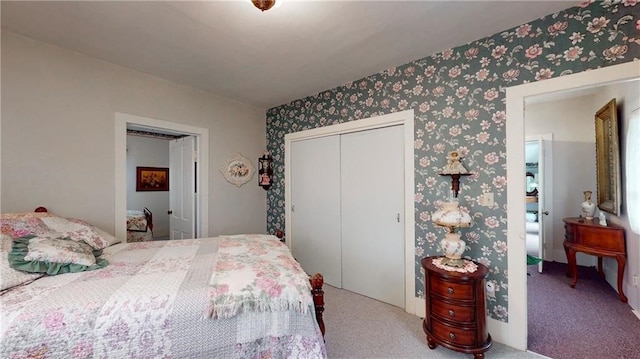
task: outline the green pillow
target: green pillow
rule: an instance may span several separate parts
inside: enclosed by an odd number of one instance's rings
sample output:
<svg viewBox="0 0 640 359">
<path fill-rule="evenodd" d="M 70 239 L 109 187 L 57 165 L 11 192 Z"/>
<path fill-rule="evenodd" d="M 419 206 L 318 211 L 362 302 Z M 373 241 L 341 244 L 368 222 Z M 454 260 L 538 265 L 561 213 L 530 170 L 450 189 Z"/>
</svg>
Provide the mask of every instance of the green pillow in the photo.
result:
<svg viewBox="0 0 640 359">
<path fill-rule="evenodd" d="M 48 238 L 33 236 L 25 236 L 14 240 L 11 252 L 8 254 L 8 258 L 10 266 L 17 270 L 34 273 L 44 273 L 52 275 L 78 272 L 97 269 L 107 266 L 109 261 L 95 257 L 100 255 L 102 251 L 93 251 L 92 247 L 83 242 L 77 242 L 69 238 Z"/>
</svg>

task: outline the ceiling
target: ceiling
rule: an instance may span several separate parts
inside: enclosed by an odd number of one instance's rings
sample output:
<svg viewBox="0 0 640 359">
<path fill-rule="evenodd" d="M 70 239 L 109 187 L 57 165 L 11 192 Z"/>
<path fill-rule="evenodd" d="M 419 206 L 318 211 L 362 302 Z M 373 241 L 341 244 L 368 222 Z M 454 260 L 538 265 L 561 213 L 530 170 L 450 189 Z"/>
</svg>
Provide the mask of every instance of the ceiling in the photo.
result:
<svg viewBox="0 0 640 359">
<path fill-rule="evenodd" d="M 203 90 L 227 98 L 266 109 L 337 87 L 351 81 L 485 37 L 566 8 L 576 5 L 575 1 L 285 1 L 280 7 L 263 12 L 253 7 L 249 0 L 227 1 L 1 1 L 1 28 L 41 41 L 46 42 L 138 71 Z"/>
</svg>

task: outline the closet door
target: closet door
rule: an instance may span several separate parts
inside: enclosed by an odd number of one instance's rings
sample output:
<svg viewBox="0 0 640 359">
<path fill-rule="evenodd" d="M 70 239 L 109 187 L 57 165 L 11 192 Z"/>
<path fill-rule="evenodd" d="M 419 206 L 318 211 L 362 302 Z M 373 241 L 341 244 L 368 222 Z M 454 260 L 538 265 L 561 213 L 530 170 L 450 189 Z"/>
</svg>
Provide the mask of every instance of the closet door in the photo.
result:
<svg viewBox="0 0 640 359">
<path fill-rule="evenodd" d="M 405 304 L 404 243 L 404 167 L 403 125 L 341 135 L 341 183 L 342 241 L 342 283 L 344 288 L 381 301 L 404 308 Z"/>
<path fill-rule="evenodd" d="M 341 277 L 340 210 L 340 139 L 338 135 L 294 142 L 291 143 L 290 159 L 291 187 L 291 232 L 287 235 L 293 255 L 307 273 L 311 275 L 317 272 L 322 273 L 326 283 L 338 288 L 342 287 Z"/>
</svg>

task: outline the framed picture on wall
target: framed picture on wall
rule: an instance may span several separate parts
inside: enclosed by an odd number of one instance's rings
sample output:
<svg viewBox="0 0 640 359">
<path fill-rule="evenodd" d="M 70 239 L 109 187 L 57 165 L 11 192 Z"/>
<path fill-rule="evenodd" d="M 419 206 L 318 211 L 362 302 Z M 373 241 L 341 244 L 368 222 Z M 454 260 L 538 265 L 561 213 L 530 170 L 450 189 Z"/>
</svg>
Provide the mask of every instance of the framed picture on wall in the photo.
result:
<svg viewBox="0 0 640 359">
<path fill-rule="evenodd" d="M 246 183 L 253 177 L 255 170 L 250 160 L 239 153 L 230 158 L 222 167 L 220 170 L 223 176 L 228 182 L 233 184 L 239 187 Z"/>
<path fill-rule="evenodd" d="M 137 167 L 136 176 L 136 191 L 169 191 L 169 168 L 149 167 Z"/>
</svg>

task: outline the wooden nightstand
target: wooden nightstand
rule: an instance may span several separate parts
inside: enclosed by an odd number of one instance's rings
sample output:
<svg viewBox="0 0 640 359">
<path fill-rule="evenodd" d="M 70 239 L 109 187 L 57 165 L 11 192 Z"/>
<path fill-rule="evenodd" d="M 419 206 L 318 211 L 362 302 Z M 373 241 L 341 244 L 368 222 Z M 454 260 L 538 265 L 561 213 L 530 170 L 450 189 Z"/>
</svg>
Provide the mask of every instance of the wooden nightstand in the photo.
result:
<svg viewBox="0 0 640 359">
<path fill-rule="evenodd" d="M 567 276 L 573 277 L 573 282 L 569 285 L 574 289 L 578 280 L 578 275 L 576 257 L 576 252 L 581 252 L 599 257 L 598 258 L 598 271 L 601 277 L 605 277 L 603 269 L 603 257 L 612 257 L 616 259 L 618 264 L 617 284 L 620 300 L 626 304 L 628 300 L 623 291 L 623 279 L 626 262 L 626 254 L 625 235 L 624 228 L 613 224 L 609 224 L 605 226 L 600 226 L 595 219 L 589 220 L 578 218 L 564 218 L 565 228 L 565 237 L 564 246 L 568 264 L 568 269 Z"/>
<path fill-rule="evenodd" d="M 487 330 L 486 321 L 485 278 L 489 270 L 484 265 L 477 263 L 478 269 L 472 273 L 464 273 L 449 271 L 436 267 L 432 262 L 435 257 L 425 257 L 421 262 L 425 271 L 426 315 L 422 325 L 426 335 L 429 348 L 433 349 L 439 344 L 452 350 L 470 354 L 474 354 L 474 359 L 484 358 L 484 354 L 493 343 Z"/>
</svg>

